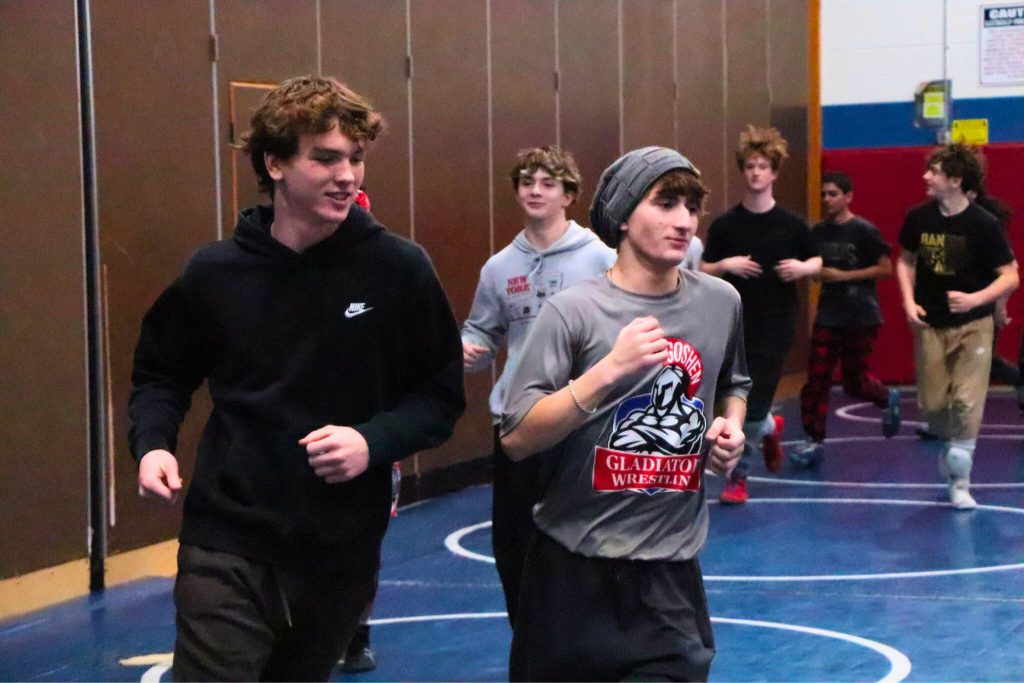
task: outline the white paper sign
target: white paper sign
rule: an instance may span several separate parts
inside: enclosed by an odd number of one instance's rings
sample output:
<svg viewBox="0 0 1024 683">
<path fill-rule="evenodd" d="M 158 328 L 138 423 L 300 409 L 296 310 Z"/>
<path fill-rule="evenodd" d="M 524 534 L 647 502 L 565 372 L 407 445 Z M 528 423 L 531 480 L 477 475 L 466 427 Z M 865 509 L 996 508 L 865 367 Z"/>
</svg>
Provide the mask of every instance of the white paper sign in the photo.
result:
<svg viewBox="0 0 1024 683">
<path fill-rule="evenodd" d="M 1011 85 L 1024 84 L 1024 3 L 1011 5 L 981 6 L 980 45 L 980 84 L 985 85 Z"/>
</svg>

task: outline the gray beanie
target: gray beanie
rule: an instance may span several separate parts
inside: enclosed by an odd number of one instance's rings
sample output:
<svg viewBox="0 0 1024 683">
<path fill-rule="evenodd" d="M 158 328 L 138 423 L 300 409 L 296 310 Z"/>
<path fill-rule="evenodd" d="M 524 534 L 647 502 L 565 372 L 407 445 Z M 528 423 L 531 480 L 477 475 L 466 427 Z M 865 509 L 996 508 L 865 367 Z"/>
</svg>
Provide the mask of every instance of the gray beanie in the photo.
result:
<svg viewBox="0 0 1024 683">
<path fill-rule="evenodd" d="M 685 157 L 676 151 L 668 148 L 651 146 L 634 150 L 620 157 L 604 171 L 598 183 L 589 212 L 591 227 L 604 243 L 613 248 L 617 247 L 621 239 L 621 225 L 626 222 L 637 205 L 655 182 L 669 171 L 683 169 L 700 176 L 699 170 Z"/>
</svg>

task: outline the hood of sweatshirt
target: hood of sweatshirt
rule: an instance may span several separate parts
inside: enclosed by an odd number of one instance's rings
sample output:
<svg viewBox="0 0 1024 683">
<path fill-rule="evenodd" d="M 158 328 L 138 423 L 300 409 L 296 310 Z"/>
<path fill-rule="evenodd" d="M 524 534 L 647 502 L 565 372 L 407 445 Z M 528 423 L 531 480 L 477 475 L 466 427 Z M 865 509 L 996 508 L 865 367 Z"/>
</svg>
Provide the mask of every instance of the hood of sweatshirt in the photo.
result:
<svg viewBox="0 0 1024 683">
<path fill-rule="evenodd" d="M 555 242 L 546 249 L 540 251 L 527 239 L 525 229 L 519 232 L 513 241 L 513 245 L 522 252 L 533 255 L 539 255 L 545 257 L 577 249 L 591 242 L 600 239 L 591 230 L 583 227 L 574 221 L 570 220 L 566 232 Z"/>
<path fill-rule="evenodd" d="M 246 251 L 274 260 L 293 261 L 307 259 L 329 258 L 343 256 L 352 245 L 385 231 L 384 227 L 375 221 L 369 213 L 357 206 L 352 206 L 347 217 L 330 236 L 300 253 L 296 252 L 273 237 L 270 230 L 274 217 L 273 207 L 266 205 L 260 205 L 240 211 L 233 238 L 236 243 Z"/>
</svg>

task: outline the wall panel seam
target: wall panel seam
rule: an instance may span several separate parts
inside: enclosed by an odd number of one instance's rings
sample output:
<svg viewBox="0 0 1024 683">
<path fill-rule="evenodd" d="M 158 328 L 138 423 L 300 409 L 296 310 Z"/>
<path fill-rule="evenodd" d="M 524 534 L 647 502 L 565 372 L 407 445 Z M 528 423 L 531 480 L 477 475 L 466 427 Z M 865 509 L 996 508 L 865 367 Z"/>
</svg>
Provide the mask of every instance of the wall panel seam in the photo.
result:
<svg viewBox="0 0 1024 683">
<path fill-rule="evenodd" d="M 764 0 L 765 18 L 765 29 L 766 33 L 765 40 L 765 76 L 767 95 L 767 110 L 769 123 L 771 123 L 772 119 L 774 101 L 773 96 L 773 82 L 771 70 L 772 46 L 772 33 L 771 29 L 772 23 L 771 4 L 771 0 Z"/>
<path fill-rule="evenodd" d="M 727 40 L 728 36 L 728 28 L 726 0 L 723 0 L 720 4 L 721 35 L 722 73 L 722 156 L 723 160 L 722 189 L 723 211 L 729 207 L 728 192 L 728 175 L 729 171 L 728 146 L 728 133 L 729 109 L 728 94 L 729 84 L 728 61 L 729 53 Z"/>
<path fill-rule="evenodd" d="M 223 216 L 223 193 L 221 180 L 222 176 L 222 161 L 219 134 L 220 130 L 219 99 L 218 94 L 219 86 L 218 59 L 211 59 L 211 84 L 213 131 L 213 141 L 215 184 L 216 234 L 218 240 L 222 240 L 224 235 Z M 216 40 L 217 36 L 215 0 L 209 0 L 210 34 Z"/>
<path fill-rule="evenodd" d="M 678 53 L 678 0 L 675 0 L 672 4 L 672 58 L 673 80 L 673 146 L 678 150 L 680 145 L 679 134 L 679 85 L 678 62 L 679 58 Z"/>
<path fill-rule="evenodd" d="M 554 0 L 554 36 L 555 84 L 555 140 L 556 146 L 561 147 L 561 118 L 560 95 L 561 88 L 560 59 L 560 49 L 559 0 Z"/>
<path fill-rule="evenodd" d="M 625 154 L 624 113 L 624 35 L 623 0 L 618 0 L 617 15 L 618 64 L 618 83 L 619 127 L 619 155 Z"/>
<path fill-rule="evenodd" d="M 407 87 L 408 149 L 407 147 L 409 182 L 409 220 L 410 240 L 415 241 L 415 198 L 414 189 L 415 185 L 414 162 L 414 139 L 413 116 L 414 112 L 413 101 L 412 31 L 411 26 L 411 0 L 406 0 L 405 6 L 406 10 L 406 56 L 408 67 L 406 75 Z M 418 455 L 415 460 L 417 474 L 418 476 Z"/>
<path fill-rule="evenodd" d="M 323 48 L 322 31 L 321 0 L 316 0 L 315 7 L 315 16 L 317 56 L 317 76 L 323 76 L 322 58 Z"/>
<path fill-rule="evenodd" d="M 493 90 L 492 33 L 491 0 L 484 0 L 485 6 L 486 46 L 485 52 L 486 66 L 487 118 L 488 195 L 489 255 L 493 255 L 495 251 L 495 222 L 494 218 L 495 204 L 494 182 L 495 178 L 494 169 L 494 121 Z"/>
</svg>

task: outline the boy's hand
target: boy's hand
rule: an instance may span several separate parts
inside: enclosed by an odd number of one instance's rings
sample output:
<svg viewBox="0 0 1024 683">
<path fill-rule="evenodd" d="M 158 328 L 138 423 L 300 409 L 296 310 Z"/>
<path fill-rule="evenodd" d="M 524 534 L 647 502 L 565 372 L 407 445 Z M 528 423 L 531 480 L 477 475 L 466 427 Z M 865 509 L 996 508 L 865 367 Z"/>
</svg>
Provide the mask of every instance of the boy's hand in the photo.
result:
<svg viewBox="0 0 1024 683">
<path fill-rule="evenodd" d="M 463 347 L 463 357 L 464 369 L 468 369 L 473 365 L 484 355 L 488 352 L 487 347 L 464 340 L 462 343 Z"/>
<path fill-rule="evenodd" d="M 778 277 L 784 282 L 793 282 L 806 276 L 811 272 L 811 268 L 804 262 L 797 259 L 790 258 L 781 260 L 775 265 L 774 270 Z"/>
<path fill-rule="evenodd" d="M 720 262 L 722 268 L 727 272 L 747 280 L 748 279 L 759 276 L 763 272 L 761 266 L 748 255 L 741 255 L 722 259 Z"/>
<path fill-rule="evenodd" d="M 164 449 L 156 449 L 146 453 L 140 461 L 138 472 L 139 496 L 146 498 L 157 498 L 163 500 L 169 504 L 175 503 L 182 487 L 182 481 L 179 475 L 178 464 L 174 455 Z"/>
<path fill-rule="evenodd" d="M 980 305 L 976 294 L 972 294 L 956 291 L 949 291 L 947 295 L 949 310 L 953 313 L 965 313 Z"/>
<path fill-rule="evenodd" d="M 615 380 L 630 376 L 638 371 L 664 362 L 668 357 L 668 343 L 657 319 L 652 316 L 637 317 L 620 330 L 614 347 L 604 359 L 610 367 Z"/>
<path fill-rule="evenodd" d="M 709 458 L 711 469 L 716 473 L 722 476 L 727 476 L 733 469 L 740 459 L 745 441 L 745 436 L 741 427 L 722 417 L 716 417 L 711 425 L 705 433 L 705 438 L 712 444 Z"/>
<path fill-rule="evenodd" d="M 905 307 L 907 319 L 912 328 L 921 329 L 926 329 L 931 326 L 923 320 L 926 315 L 926 311 L 919 305 L 914 303 Z"/>
<path fill-rule="evenodd" d="M 314 472 L 329 484 L 344 482 L 359 476 L 369 467 L 369 447 L 364 437 L 357 431 L 349 427 L 331 425 L 327 425 L 308 434 L 300 440 L 299 444 L 305 446 L 309 456 L 308 461 Z"/>
</svg>

